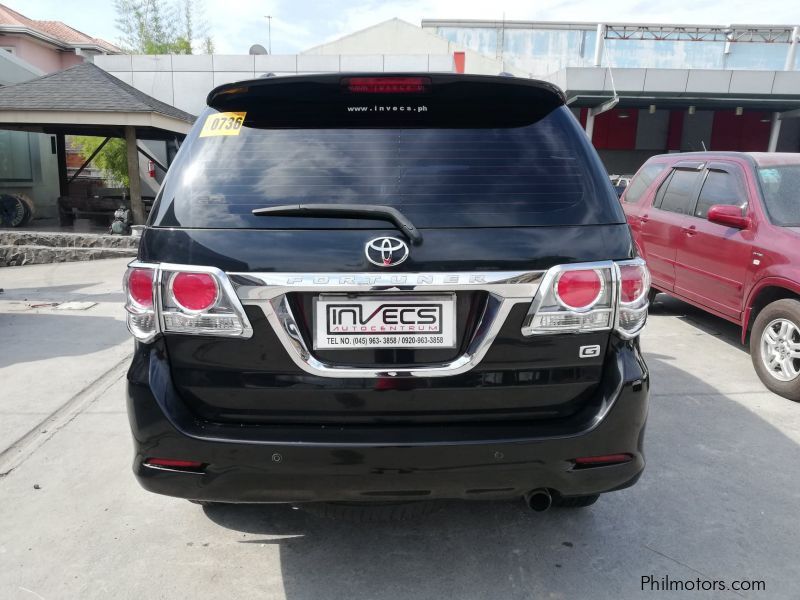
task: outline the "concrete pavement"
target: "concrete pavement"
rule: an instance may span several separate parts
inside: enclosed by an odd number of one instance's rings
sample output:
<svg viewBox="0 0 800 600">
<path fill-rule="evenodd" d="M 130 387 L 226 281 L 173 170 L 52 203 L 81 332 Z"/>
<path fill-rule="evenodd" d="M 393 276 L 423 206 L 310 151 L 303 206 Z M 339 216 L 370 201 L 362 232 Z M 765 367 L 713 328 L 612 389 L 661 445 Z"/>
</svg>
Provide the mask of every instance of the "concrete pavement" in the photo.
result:
<svg viewBox="0 0 800 600">
<path fill-rule="evenodd" d="M 131 346 L 119 332 L 119 260 L 81 266 L 105 270 L 71 274 L 94 284 L 61 292 L 103 297 L 95 316 L 50 317 L 57 330 L 83 332 L 80 345 L 70 346 L 35 316 L 15 329 L 14 342 L 25 357 L 22 374 L 3 366 L 2 407 L 9 406 L 19 423 L 2 430 L 4 443 L 79 392 L 80 385 L 100 379 L 108 390 L 90 389 L 88 400 L 78 393 L 78 410 L 45 442 L 25 449 L 13 470 L 0 480 L 0 598 L 285 598 L 290 599 L 511 598 L 798 598 L 798 539 L 800 407 L 765 390 L 753 372 L 747 352 L 736 341 L 735 327 L 665 297 L 657 303 L 642 341 L 654 382 L 646 444 L 648 468 L 636 487 L 604 496 L 591 509 L 533 514 L 517 503 L 451 503 L 417 522 L 363 526 L 320 518 L 285 506 L 237 506 L 201 508 L 184 501 L 152 495 L 140 490 L 130 474 L 131 449 L 123 399 L 123 381 L 112 368 Z M 767 591 L 711 594 L 641 591 L 641 577 L 651 575 L 657 579 L 764 580 Z M 49 277 L 48 288 L 80 284 L 64 282 L 58 266 L 51 272 L 33 266 L 13 269 L 37 290 L 37 278 Z M 6 356 L 9 312 L 0 313 L 1 351 Z M 48 345 L 24 333 L 27 326 L 54 338 Z M 61 364 L 79 365 L 80 374 L 66 374 Z"/>
</svg>

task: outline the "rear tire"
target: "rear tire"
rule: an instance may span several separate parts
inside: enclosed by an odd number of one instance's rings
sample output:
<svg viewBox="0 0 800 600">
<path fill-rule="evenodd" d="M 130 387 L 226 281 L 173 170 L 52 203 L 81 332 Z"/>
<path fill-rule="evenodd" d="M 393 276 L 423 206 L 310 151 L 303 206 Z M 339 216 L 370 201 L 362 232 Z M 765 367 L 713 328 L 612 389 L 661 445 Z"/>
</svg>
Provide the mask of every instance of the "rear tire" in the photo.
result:
<svg viewBox="0 0 800 600">
<path fill-rule="evenodd" d="M 800 354 L 796 354 L 800 351 L 800 301 L 788 298 L 770 303 L 760 312 L 755 320 L 750 337 L 750 349 L 752 362 L 757 374 L 766 387 L 775 393 L 792 401 L 800 402 Z"/>
<path fill-rule="evenodd" d="M 433 512 L 438 507 L 437 503 L 430 501 L 414 501 L 412 502 L 386 503 L 376 502 L 341 502 L 319 503 L 305 503 L 298 505 L 307 512 L 318 516 L 357 523 L 371 523 L 405 521 L 422 517 Z"/>
<path fill-rule="evenodd" d="M 554 507 L 567 508 L 581 508 L 590 506 L 597 502 L 600 496 L 598 493 L 593 495 L 576 496 L 566 497 L 554 497 L 552 504 Z"/>
</svg>

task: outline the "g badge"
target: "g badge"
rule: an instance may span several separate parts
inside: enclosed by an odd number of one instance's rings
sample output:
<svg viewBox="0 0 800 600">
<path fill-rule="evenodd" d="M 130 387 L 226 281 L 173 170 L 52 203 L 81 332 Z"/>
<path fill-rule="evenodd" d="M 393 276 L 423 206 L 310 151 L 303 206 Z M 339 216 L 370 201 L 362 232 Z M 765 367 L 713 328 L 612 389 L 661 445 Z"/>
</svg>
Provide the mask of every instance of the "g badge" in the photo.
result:
<svg viewBox="0 0 800 600">
<path fill-rule="evenodd" d="M 594 358 L 600 355 L 600 345 L 590 345 L 588 346 L 581 346 L 579 349 L 579 358 Z"/>
</svg>

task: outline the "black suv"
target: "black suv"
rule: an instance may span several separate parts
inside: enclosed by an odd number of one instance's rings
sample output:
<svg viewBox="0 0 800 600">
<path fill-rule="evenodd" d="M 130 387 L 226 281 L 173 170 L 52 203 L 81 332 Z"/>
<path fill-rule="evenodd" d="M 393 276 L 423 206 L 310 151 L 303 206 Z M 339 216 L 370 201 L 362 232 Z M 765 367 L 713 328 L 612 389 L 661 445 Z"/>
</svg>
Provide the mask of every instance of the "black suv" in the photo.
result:
<svg viewBox="0 0 800 600">
<path fill-rule="evenodd" d="M 335 74 L 262 79 L 217 86 L 169 172 L 125 279 L 127 320 L 137 344 L 128 377 L 128 409 L 135 442 L 134 472 L 149 491 L 205 502 L 396 503 L 435 498 L 494 499 L 525 497 L 532 508 L 590 505 L 602 493 L 633 485 L 644 467 L 642 448 L 649 384 L 637 337 L 647 318 L 649 274 L 637 256 L 622 209 L 600 161 L 557 88 L 541 81 L 451 74 L 363 75 Z"/>
</svg>

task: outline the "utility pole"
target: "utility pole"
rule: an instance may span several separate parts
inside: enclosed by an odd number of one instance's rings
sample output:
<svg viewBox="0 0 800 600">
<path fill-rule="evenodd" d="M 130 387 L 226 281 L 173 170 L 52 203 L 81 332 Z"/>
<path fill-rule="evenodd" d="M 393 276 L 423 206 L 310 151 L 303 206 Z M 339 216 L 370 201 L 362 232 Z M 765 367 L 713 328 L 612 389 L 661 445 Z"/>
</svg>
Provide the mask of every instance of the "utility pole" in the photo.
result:
<svg viewBox="0 0 800 600">
<path fill-rule="evenodd" d="M 270 15 L 265 15 L 265 17 L 268 21 L 268 54 L 272 55 L 271 54 L 271 22 L 272 16 Z"/>
</svg>

